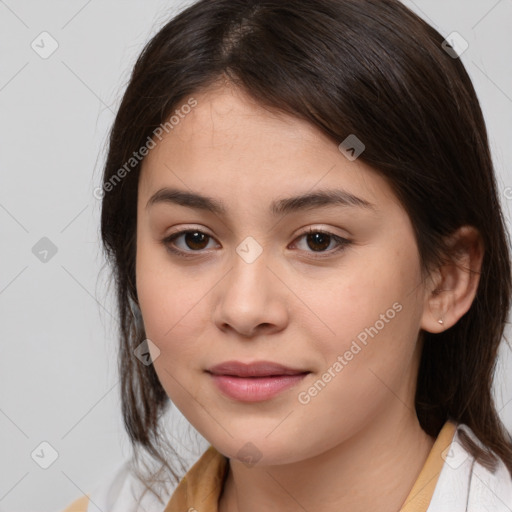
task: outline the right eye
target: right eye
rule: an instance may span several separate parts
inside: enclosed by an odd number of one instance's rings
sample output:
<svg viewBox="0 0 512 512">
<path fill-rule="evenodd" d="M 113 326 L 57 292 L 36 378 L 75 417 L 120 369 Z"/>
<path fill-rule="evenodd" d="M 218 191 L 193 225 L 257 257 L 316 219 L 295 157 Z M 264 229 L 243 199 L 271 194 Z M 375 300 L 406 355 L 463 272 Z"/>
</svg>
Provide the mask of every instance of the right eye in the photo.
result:
<svg viewBox="0 0 512 512">
<path fill-rule="evenodd" d="M 162 240 L 162 242 L 167 249 L 178 256 L 187 257 L 191 257 L 195 253 L 201 252 L 208 247 L 208 242 L 213 240 L 213 237 L 197 229 L 190 229 L 178 232 L 171 235 Z M 181 245 L 181 248 L 177 242 L 181 239 L 185 246 Z"/>
</svg>

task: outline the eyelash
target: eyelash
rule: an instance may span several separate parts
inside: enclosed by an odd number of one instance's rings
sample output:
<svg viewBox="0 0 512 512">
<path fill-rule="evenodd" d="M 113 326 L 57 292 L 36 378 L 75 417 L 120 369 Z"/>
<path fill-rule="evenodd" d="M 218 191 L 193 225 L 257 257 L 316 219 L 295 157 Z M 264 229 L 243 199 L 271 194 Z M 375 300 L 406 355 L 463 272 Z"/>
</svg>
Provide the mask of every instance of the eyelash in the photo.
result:
<svg viewBox="0 0 512 512">
<path fill-rule="evenodd" d="M 323 256 L 315 255 L 314 251 L 305 251 L 312 253 L 312 259 L 320 259 L 329 257 L 342 251 L 351 244 L 351 241 L 323 230 L 312 228 L 298 236 L 295 240 L 298 240 L 310 234 L 320 234 L 328 236 L 338 244 L 336 248 L 323 252 L 319 251 Z M 213 237 L 197 229 L 188 229 L 173 234 L 161 240 L 161 242 L 169 252 L 183 258 L 193 258 L 205 250 L 189 251 L 185 251 L 175 248 L 172 244 L 178 237 L 191 233 L 200 233 L 206 235 L 209 239 L 213 239 Z"/>
</svg>

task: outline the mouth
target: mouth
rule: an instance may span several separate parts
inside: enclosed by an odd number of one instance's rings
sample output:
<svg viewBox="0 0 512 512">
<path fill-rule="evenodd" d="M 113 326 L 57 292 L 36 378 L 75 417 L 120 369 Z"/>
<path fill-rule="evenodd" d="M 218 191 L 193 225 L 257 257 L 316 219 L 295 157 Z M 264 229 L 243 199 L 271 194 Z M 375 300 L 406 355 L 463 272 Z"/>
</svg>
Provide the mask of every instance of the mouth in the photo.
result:
<svg viewBox="0 0 512 512">
<path fill-rule="evenodd" d="M 225 395 L 234 400 L 246 402 L 255 402 L 267 400 L 296 385 L 307 375 L 312 372 L 308 370 L 289 367 L 277 363 L 266 361 L 261 361 L 247 364 L 237 361 L 227 361 L 206 370 L 219 390 Z"/>
<path fill-rule="evenodd" d="M 210 368 L 206 371 L 214 375 L 221 375 L 237 377 L 268 377 L 288 375 L 296 375 L 305 373 L 309 373 L 309 370 L 292 368 L 276 363 L 268 361 L 259 361 L 251 363 L 244 363 L 237 361 L 227 361 Z"/>
</svg>

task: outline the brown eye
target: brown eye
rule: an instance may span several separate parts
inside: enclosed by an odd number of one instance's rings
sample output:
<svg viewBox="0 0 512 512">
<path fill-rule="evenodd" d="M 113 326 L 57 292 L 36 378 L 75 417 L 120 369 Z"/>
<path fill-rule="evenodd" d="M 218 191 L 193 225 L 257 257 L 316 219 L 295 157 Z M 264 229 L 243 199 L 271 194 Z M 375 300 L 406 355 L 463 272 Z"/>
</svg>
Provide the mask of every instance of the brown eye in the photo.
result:
<svg viewBox="0 0 512 512">
<path fill-rule="evenodd" d="M 331 240 L 331 236 L 321 232 L 315 232 L 317 233 L 308 234 L 306 239 L 309 248 L 316 252 L 325 250 L 329 247 Z"/>
<path fill-rule="evenodd" d="M 203 255 L 207 255 L 209 251 L 204 250 L 213 247 L 208 244 L 215 241 L 213 237 L 205 233 L 198 230 L 185 230 L 169 236 L 161 241 L 168 251 L 176 255 L 186 258 L 191 258 Z M 352 242 L 331 233 L 318 230 L 311 230 L 298 237 L 300 241 L 295 243 L 301 251 L 308 253 L 321 253 L 317 257 L 330 256 L 342 250 Z M 301 247 L 301 244 L 306 246 Z"/>
<path fill-rule="evenodd" d="M 186 230 L 174 234 L 162 240 L 163 245 L 170 251 L 175 254 L 186 256 L 193 256 L 195 252 L 200 253 L 207 248 L 209 244 L 213 239 L 211 236 L 198 230 Z"/>
<path fill-rule="evenodd" d="M 313 255 L 313 257 L 327 257 L 334 254 L 351 244 L 351 241 L 331 233 L 313 229 L 311 229 L 299 237 L 297 238 L 298 242 L 294 242 L 294 245 L 302 251 L 308 253 L 321 253 L 317 256 Z"/>
<path fill-rule="evenodd" d="M 205 234 L 198 231 L 192 231 L 184 234 L 184 241 L 188 248 L 195 250 L 200 250 L 205 248 L 208 244 L 209 236 Z"/>
</svg>

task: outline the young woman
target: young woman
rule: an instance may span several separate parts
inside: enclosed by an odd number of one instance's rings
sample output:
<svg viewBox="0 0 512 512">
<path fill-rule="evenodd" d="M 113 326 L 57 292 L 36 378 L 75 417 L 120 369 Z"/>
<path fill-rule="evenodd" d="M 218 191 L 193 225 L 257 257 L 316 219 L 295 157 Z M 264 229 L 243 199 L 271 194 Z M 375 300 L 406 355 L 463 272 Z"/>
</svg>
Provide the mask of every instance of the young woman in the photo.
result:
<svg viewBox="0 0 512 512">
<path fill-rule="evenodd" d="M 417 512 L 512 511 L 512 440 L 500 420 L 492 396 L 494 368 L 510 304 L 511 276 L 509 249 L 483 117 L 474 89 L 454 45 L 396 0 L 200 0 L 173 19 L 149 42 L 137 61 L 112 130 L 102 189 L 102 239 L 115 276 L 120 320 L 120 365 L 124 422 L 135 449 L 133 458 L 97 490 L 73 503 L 67 510 L 245 512 L 268 510 Z M 164 436 L 173 428 L 164 419 L 172 401 L 210 445 L 185 476 L 176 468 L 179 460 Z"/>
</svg>

